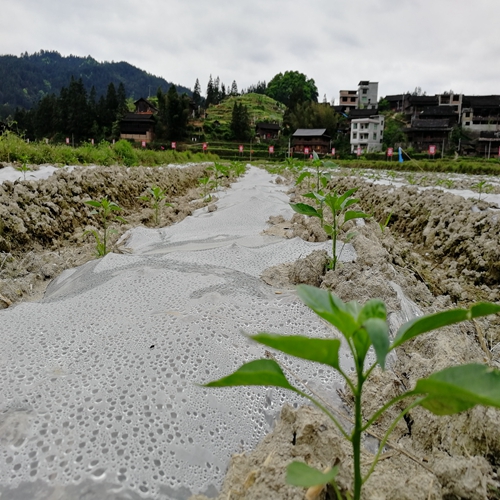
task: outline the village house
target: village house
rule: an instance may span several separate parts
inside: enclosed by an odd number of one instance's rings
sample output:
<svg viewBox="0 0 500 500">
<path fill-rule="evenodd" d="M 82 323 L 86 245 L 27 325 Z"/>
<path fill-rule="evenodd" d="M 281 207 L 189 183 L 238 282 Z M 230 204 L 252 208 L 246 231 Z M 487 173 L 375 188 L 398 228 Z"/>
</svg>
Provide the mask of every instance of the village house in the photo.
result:
<svg viewBox="0 0 500 500">
<path fill-rule="evenodd" d="M 280 125 L 276 123 L 262 122 L 257 122 L 255 128 L 256 136 L 261 140 L 268 140 L 277 139 L 280 134 Z"/>
<path fill-rule="evenodd" d="M 306 154 L 310 154 L 314 151 L 319 154 L 326 154 L 331 152 L 331 137 L 326 133 L 326 129 L 297 129 L 292 136 L 291 141 L 291 153 Z"/>
<path fill-rule="evenodd" d="M 135 141 L 144 141 L 148 143 L 154 140 L 154 136 L 155 120 L 154 115 L 158 112 L 157 108 L 144 98 L 140 98 L 134 103 L 135 107 L 135 111 L 132 113 L 127 113 L 120 122 L 120 139 L 125 139 Z"/>
</svg>

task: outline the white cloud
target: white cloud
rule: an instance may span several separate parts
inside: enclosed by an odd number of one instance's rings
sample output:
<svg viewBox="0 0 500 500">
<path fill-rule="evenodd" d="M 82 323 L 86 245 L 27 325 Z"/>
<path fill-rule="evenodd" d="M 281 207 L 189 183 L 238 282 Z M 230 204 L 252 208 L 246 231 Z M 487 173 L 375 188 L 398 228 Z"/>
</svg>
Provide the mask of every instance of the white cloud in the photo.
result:
<svg viewBox="0 0 500 500">
<path fill-rule="evenodd" d="M 288 70 L 300 71 L 316 81 L 321 99 L 326 92 L 328 99 L 337 98 L 339 89 L 355 88 L 360 80 L 379 81 L 379 95 L 401 93 L 419 86 L 430 94 L 449 89 L 470 94 L 500 94 L 500 66 L 496 64 L 500 43 L 497 33 L 497 23 L 500 16 L 500 2 L 495 0 L 360 0 L 353 2 L 334 0 L 314 0 L 310 2 L 292 2 L 284 0 L 241 2 L 233 0 L 214 0 L 210 3 L 194 0 L 144 0 L 138 4 L 129 0 L 90 0 L 84 3 L 64 0 L 20 0 L 3 5 L 0 26 L 3 53 L 19 54 L 41 50 L 58 50 L 61 54 L 90 55 L 99 60 L 126 61 L 175 83 L 192 88 L 197 77 L 204 91 L 210 74 L 228 85 L 235 79 L 240 89 Z"/>
</svg>

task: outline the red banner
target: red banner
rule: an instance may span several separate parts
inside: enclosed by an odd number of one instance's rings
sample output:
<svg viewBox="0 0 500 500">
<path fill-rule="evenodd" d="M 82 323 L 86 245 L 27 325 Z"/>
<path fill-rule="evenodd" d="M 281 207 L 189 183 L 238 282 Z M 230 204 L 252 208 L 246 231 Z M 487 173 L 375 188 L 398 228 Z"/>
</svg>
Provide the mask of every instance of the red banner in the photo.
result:
<svg viewBox="0 0 500 500">
<path fill-rule="evenodd" d="M 239 151 L 241 154 L 244 150 L 244 149 L 243 145 L 239 145 Z"/>
<path fill-rule="evenodd" d="M 172 149 L 176 149 L 176 142 L 172 142 L 171 145 L 171 147 Z"/>
<path fill-rule="evenodd" d="M 208 143 L 203 143 L 203 149 L 204 151 L 207 150 L 208 145 L 206 144 Z"/>
<path fill-rule="evenodd" d="M 393 148 L 391 147 L 390 146 L 387 150 L 387 156 L 392 157 L 393 155 Z"/>
<path fill-rule="evenodd" d="M 269 154 L 275 153 L 274 152 L 274 146 L 269 146 Z"/>
<path fill-rule="evenodd" d="M 335 148 L 332 148 L 331 152 L 332 156 L 335 156 L 336 150 Z"/>
<path fill-rule="evenodd" d="M 436 146 L 434 145 L 430 145 L 429 148 L 429 155 L 435 155 L 436 151 Z"/>
</svg>

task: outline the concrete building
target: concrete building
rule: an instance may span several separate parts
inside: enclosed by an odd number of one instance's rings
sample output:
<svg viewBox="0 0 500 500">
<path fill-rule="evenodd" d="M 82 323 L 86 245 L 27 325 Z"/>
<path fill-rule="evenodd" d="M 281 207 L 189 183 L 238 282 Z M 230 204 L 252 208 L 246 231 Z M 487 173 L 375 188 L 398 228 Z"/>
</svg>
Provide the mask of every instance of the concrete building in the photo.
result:
<svg viewBox="0 0 500 500">
<path fill-rule="evenodd" d="M 340 90 L 339 95 L 339 105 L 342 109 L 344 111 L 352 109 L 356 109 L 358 106 L 358 92 L 355 90 Z"/>
<path fill-rule="evenodd" d="M 367 109 L 377 109 L 378 105 L 378 82 L 360 81 L 358 85 L 358 108 Z"/>
<path fill-rule="evenodd" d="M 382 150 L 383 135 L 384 127 L 384 115 L 372 115 L 372 116 L 363 118 L 352 119 L 351 124 L 351 133 L 350 138 L 351 152 L 356 153 L 360 147 L 361 153 L 377 152 Z"/>
</svg>

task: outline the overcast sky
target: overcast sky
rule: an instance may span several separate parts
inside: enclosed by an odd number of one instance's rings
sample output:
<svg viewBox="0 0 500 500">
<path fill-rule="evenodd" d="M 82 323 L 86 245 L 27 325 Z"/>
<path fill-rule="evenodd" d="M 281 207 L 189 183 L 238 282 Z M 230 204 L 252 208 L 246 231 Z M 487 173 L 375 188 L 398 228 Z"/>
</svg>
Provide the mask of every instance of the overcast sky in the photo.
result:
<svg viewBox="0 0 500 500">
<path fill-rule="evenodd" d="M 500 0 L 262 0 L 162 0 L 1 0 L 0 33 L 0 53 L 18 55 L 44 50 L 56 50 L 63 55 L 91 56 L 100 61 L 125 61 L 169 81 L 192 89 L 198 77 L 204 95 L 210 74 L 229 87 L 234 79 L 240 90 L 260 81 L 268 82 L 278 73 L 292 70 L 304 73 L 315 80 L 321 102 L 325 93 L 328 100 L 338 101 L 339 90 L 356 89 L 360 80 L 379 81 L 379 96 L 402 93 L 419 87 L 429 95 L 445 91 L 477 95 L 500 94 Z"/>
</svg>

